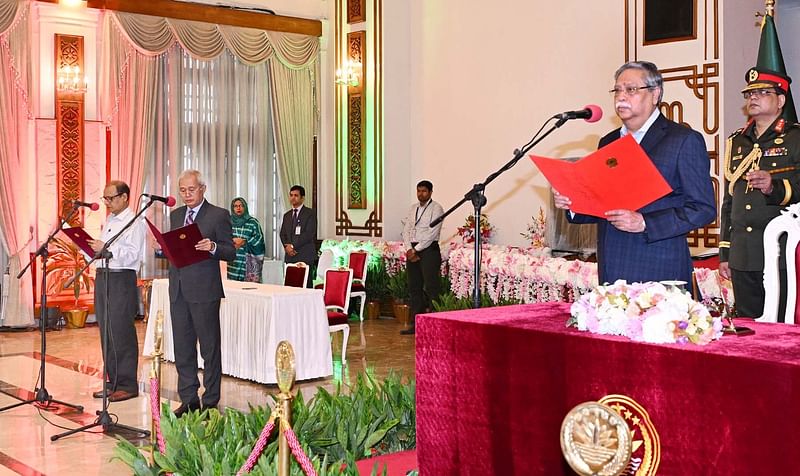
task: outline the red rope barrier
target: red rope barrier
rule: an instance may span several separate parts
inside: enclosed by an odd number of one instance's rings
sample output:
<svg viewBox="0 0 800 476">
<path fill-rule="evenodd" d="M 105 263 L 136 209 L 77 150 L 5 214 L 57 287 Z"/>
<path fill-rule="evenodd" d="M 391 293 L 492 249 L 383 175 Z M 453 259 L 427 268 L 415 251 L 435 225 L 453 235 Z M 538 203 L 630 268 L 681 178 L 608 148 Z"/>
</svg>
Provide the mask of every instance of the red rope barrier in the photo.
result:
<svg viewBox="0 0 800 476">
<path fill-rule="evenodd" d="M 310 460 L 306 454 L 303 451 L 297 438 L 290 425 L 282 420 L 281 424 L 285 424 L 284 435 L 295 459 L 300 465 L 306 475 L 307 476 L 316 476 L 316 473 Z"/>
<path fill-rule="evenodd" d="M 255 465 L 266 445 L 271 432 L 275 425 L 275 416 L 272 414 L 262 431 L 251 453 L 244 464 L 237 473 L 237 476 L 240 476 L 246 473 L 249 473 Z"/>
<path fill-rule="evenodd" d="M 151 397 L 150 400 L 151 412 L 157 439 L 158 448 L 161 454 L 164 454 L 166 450 L 166 444 L 161 430 L 160 419 L 161 415 L 160 408 L 160 391 L 158 379 L 155 377 L 150 378 L 150 393 Z"/>
</svg>

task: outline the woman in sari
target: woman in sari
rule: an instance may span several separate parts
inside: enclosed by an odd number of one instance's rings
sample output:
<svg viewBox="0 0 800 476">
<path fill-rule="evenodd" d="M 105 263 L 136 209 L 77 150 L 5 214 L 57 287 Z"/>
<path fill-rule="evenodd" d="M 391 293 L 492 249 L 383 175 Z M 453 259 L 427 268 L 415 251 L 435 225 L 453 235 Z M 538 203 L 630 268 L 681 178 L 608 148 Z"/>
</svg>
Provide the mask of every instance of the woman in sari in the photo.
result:
<svg viewBox="0 0 800 476">
<path fill-rule="evenodd" d="M 247 202 L 241 197 L 236 197 L 231 203 L 231 216 L 233 236 L 233 240 L 237 253 L 236 259 L 227 265 L 227 277 L 231 280 L 255 282 L 261 283 L 262 279 L 262 272 L 265 249 L 265 242 L 262 229 L 258 221 L 249 214 Z"/>
</svg>

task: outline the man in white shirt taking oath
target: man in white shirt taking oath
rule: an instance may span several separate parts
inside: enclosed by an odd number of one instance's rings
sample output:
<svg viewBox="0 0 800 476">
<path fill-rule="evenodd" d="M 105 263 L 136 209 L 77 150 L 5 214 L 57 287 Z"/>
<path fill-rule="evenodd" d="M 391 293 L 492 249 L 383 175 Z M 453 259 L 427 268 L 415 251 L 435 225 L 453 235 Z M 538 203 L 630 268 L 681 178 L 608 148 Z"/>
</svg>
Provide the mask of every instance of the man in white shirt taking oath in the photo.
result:
<svg viewBox="0 0 800 476">
<path fill-rule="evenodd" d="M 108 261 L 108 270 L 103 270 L 107 262 L 101 258 L 97 261 L 98 265 L 95 286 L 95 311 L 100 329 L 107 379 L 108 401 L 115 402 L 127 400 L 138 396 L 138 341 L 134 322 L 138 309 L 137 275 L 144 257 L 146 231 L 144 223 L 140 218 L 109 246 L 111 257 Z M 103 200 L 110 213 L 103 228 L 100 238 L 88 242 L 95 252 L 101 251 L 107 241 L 119 233 L 135 215 L 129 207 L 130 188 L 123 181 L 110 181 L 104 190 Z M 93 393 L 93 398 L 102 398 L 102 389 Z M 108 298 L 108 315 L 105 315 L 107 302 Z M 109 338 L 106 343 L 103 336 Z M 108 325 L 108 333 L 104 332 Z"/>
</svg>

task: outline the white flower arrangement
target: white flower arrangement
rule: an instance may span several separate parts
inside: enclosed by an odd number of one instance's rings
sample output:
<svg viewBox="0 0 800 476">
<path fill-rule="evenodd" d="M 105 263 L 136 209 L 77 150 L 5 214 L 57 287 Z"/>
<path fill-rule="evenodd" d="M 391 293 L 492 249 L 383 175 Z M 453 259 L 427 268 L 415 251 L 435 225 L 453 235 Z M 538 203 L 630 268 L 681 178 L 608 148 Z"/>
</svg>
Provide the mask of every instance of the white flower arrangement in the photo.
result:
<svg viewBox="0 0 800 476">
<path fill-rule="evenodd" d="M 720 317 L 713 317 L 705 306 L 693 300 L 690 295 L 674 287 L 655 282 L 629 284 L 622 279 L 611 285 L 599 286 L 587 294 L 580 297 L 571 307 L 571 317 L 567 324 L 574 326 L 581 330 L 595 333 L 625 336 L 635 341 L 654 343 L 691 343 L 704 345 L 721 337 L 723 324 Z"/>
</svg>

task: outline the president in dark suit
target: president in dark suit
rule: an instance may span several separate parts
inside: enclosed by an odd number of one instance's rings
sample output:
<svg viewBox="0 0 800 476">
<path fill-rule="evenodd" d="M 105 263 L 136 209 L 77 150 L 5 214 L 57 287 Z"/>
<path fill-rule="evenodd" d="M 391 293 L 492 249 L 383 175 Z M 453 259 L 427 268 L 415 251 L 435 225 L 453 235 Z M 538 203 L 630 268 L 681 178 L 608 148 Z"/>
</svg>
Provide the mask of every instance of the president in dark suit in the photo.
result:
<svg viewBox="0 0 800 476">
<path fill-rule="evenodd" d="M 280 238 L 285 250 L 285 262 L 290 263 L 304 262 L 309 267 L 314 265 L 317 255 L 316 245 L 317 227 L 317 219 L 314 210 L 304 206 L 305 189 L 299 185 L 295 185 L 290 188 L 289 199 L 292 209 L 285 213 L 280 230 Z M 312 277 L 310 272 L 308 286 L 310 287 Z"/>
<path fill-rule="evenodd" d="M 202 408 L 215 408 L 220 400 L 221 360 L 220 301 L 224 296 L 219 261 L 232 261 L 237 255 L 233 244 L 230 214 L 226 209 L 214 206 L 204 199 L 206 186 L 199 171 L 186 169 L 178 178 L 179 193 L 185 205 L 173 210 L 170 215 L 171 230 L 193 223 L 197 224 L 203 237 L 194 248 L 209 252 L 209 259 L 180 268 L 171 265 L 169 269 L 169 285 L 170 307 L 175 354 L 175 362 L 178 373 L 178 390 L 182 405 L 174 411 L 177 417 L 189 411 L 200 409 L 199 386 L 197 356 L 197 342 L 199 341 L 204 364 Z"/>
<path fill-rule="evenodd" d="M 667 119 L 659 112 L 658 106 L 663 96 L 663 79 L 654 63 L 640 61 L 623 64 L 615 74 L 615 84 L 612 90 L 616 114 L 622 120 L 623 126 L 602 138 L 599 144 L 600 148 L 629 133 L 641 146 L 673 190 L 667 195 L 638 210 L 609 210 L 604 219 L 568 212 L 568 219 L 574 223 L 596 223 L 598 228 L 597 254 L 599 283 L 612 283 L 619 279 L 634 282 L 678 280 L 690 283 L 692 278 L 692 264 L 686 237 L 689 232 L 713 221 L 716 216 L 716 203 L 710 175 L 710 164 L 703 136 L 696 131 Z M 554 191 L 556 207 L 569 210 L 570 199 Z M 645 188 L 648 184 L 631 184 Z"/>
</svg>

